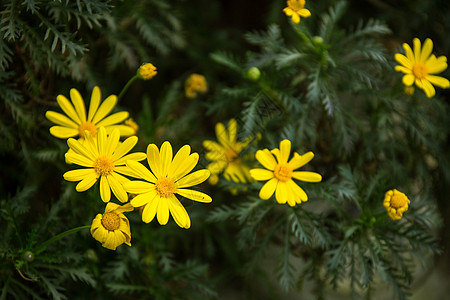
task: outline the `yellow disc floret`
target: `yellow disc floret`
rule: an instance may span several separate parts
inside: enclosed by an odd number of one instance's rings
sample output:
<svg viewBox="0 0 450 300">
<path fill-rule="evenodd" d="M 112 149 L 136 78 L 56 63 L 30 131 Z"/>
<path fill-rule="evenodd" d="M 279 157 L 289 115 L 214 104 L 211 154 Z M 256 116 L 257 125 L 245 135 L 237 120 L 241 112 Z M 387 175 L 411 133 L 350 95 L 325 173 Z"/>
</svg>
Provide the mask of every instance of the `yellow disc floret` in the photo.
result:
<svg viewBox="0 0 450 300">
<path fill-rule="evenodd" d="M 176 191 L 176 185 L 173 181 L 172 179 L 165 177 L 162 178 L 157 180 L 155 184 L 157 193 L 158 193 L 160 197 L 164 198 L 168 198 L 172 196 Z"/>
<path fill-rule="evenodd" d="M 280 181 L 285 182 L 289 181 L 292 177 L 293 170 L 286 164 L 277 164 L 274 170 L 274 176 Z"/>
<path fill-rule="evenodd" d="M 96 136 L 97 132 L 97 127 L 91 122 L 88 121 L 83 123 L 79 126 L 79 131 L 80 137 L 85 138 L 85 132 L 86 130 L 90 132 L 92 136 Z"/>
<path fill-rule="evenodd" d="M 414 66 L 413 65 L 412 71 L 415 77 L 419 79 L 423 79 L 427 77 L 428 73 L 428 69 L 424 63 L 417 62 Z"/>
<path fill-rule="evenodd" d="M 94 165 L 94 169 L 98 175 L 103 176 L 107 176 L 111 174 L 113 172 L 114 168 L 114 163 L 112 159 L 108 157 L 104 156 L 99 156 L 97 160 L 95 161 Z"/>
<path fill-rule="evenodd" d="M 392 220 L 398 220 L 402 218 L 404 212 L 408 211 L 410 201 L 405 194 L 395 189 L 394 190 L 390 190 L 386 192 L 384 202 L 383 200 L 383 205 L 386 209 L 389 216 Z"/>
<path fill-rule="evenodd" d="M 120 219 L 118 215 L 116 213 L 112 212 L 108 212 L 102 215 L 101 223 L 104 227 L 106 229 L 110 231 L 113 231 L 118 229 L 120 225 Z"/>
</svg>

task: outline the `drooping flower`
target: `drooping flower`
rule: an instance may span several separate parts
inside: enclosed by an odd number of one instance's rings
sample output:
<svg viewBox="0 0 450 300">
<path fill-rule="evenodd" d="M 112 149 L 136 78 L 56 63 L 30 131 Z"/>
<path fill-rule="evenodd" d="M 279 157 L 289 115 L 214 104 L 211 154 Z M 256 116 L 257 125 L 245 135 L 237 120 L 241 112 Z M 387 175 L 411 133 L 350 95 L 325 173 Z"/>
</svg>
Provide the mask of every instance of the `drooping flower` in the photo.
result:
<svg viewBox="0 0 450 300">
<path fill-rule="evenodd" d="M 108 135 L 114 129 L 118 129 L 121 136 L 128 136 L 134 134 L 134 130 L 129 126 L 121 124 L 129 116 L 129 112 L 123 111 L 108 115 L 114 108 L 117 102 L 117 95 L 110 95 L 101 104 L 101 92 L 99 87 L 95 86 L 92 92 L 88 114 L 87 115 L 84 101 L 78 90 L 72 88 L 70 91 L 70 102 L 64 95 L 57 95 L 57 101 L 60 107 L 66 115 L 52 111 L 47 111 L 45 115 L 48 120 L 58 125 L 50 127 L 50 133 L 55 137 L 64 139 L 72 137 L 79 137 L 84 139 L 86 130 L 90 132 L 94 138 L 97 134 L 99 127 L 104 126 Z"/>
<path fill-rule="evenodd" d="M 148 80 L 152 78 L 157 75 L 157 69 L 153 64 L 149 63 L 144 63 L 144 64 L 140 66 L 137 73 L 140 78 L 144 80 Z"/>
<path fill-rule="evenodd" d="M 294 206 L 298 203 L 308 200 L 307 194 L 304 191 L 293 179 L 309 182 L 321 182 L 322 176 L 318 173 L 306 171 L 294 171 L 311 161 L 314 155 L 311 151 L 301 155 L 295 152 L 293 157 L 288 161 L 291 150 L 291 142 L 286 139 L 280 142 L 280 149 L 276 148 L 271 151 L 267 149 L 257 151 L 256 158 L 266 169 L 258 168 L 250 170 L 250 174 L 255 180 L 262 181 L 267 181 L 260 190 L 259 197 L 264 200 L 269 199 L 274 193 L 278 203 L 283 204 L 287 202 L 290 206 Z"/>
<path fill-rule="evenodd" d="M 120 174 L 129 175 L 131 172 L 125 164 L 127 160 L 141 161 L 146 158 L 145 153 L 141 152 L 127 154 L 136 144 L 139 139 L 135 136 L 128 137 L 124 142 L 119 144 L 119 129 L 114 129 L 112 133 L 108 136 L 104 127 L 100 127 L 97 136 L 94 138 L 88 130 L 85 134 L 86 141 L 83 143 L 72 138 L 68 139 L 67 143 L 72 151 L 65 154 L 67 160 L 72 162 L 85 168 L 68 171 L 62 176 L 69 181 L 80 181 L 75 188 L 79 192 L 86 191 L 94 185 L 96 181 L 100 178 L 100 191 L 101 199 L 105 202 L 109 202 L 111 197 L 111 190 L 117 198 L 122 202 L 128 201 L 128 197 L 122 185 L 125 182 L 129 180 Z"/>
<path fill-rule="evenodd" d="M 286 15 L 291 17 L 293 22 L 297 24 L 300 22 L 300 17 L 306 18 L 311 16 L 311 12 L 308 9 L 304 8 L 305 4 L 305 0 L 289 0 L 285 3 L 287 3 L 287 7 L 283 9 L 283 11 Z"/>
<path fill-rule="evenodd" d="M 124 243 L 129 246 L 131 246 L 131 234 L 129 221 L 123 213 L 134 210 L 134 209 L 129 203 L 122 206 L 110 202 L 106 206 L 104 214 L 99 214 L 93 219 L 90 231 L 92 236 L 101 243 L 103 247 L 114 250 L 120 245 Z"/>
<path fill-rule="evenodd" d="M 395 54 L 395 60 L 402 65 L 396 65 L 395 70 L 405 74 L 402 79 L 403 84 L 408 87 L 410 87 L 414 84 L 425 92 L 426 95 L 429 99 L 435 95 L 435 89 L 433 85 L 443 88 L 450 88 L 450 82 L 448 79 L 434 75 L 442 72 L 447 69 L 447 58 L 444 56 L 437 57 L 433 54 L 431 54 L 433 49 L 433 43 L 431 39 L 427 38 L 422 47 L 419 39 L 414 37 L 413 42 L 414 52 L 407 43 L 403 43 L 403 47 L 405 51 L 406 56 L 399 53 Z"/>
<path fill-rule="evenodd" d="M 397 220 L 402 219 L 403 213 L 407 211 L 409 207 L 410 201 L 405 194 L 395 189 L 386 192 L 384 200 L 383 205 L 386 209 L 389 216 L 392 220 Z"/>
<path fill-rule="evenodd" d="M 198 92 L 199 93 L 206 93 L 208 89 L 206 79 L 203 75 L 194 73 L 192 73 L 185 82 L 185 93 L 186 97 L 191 99 L 196 97 Z"/>
<path fill-rule="evenodd" d="M 210 175 L 210 171 L 205 169 L 196 171 L 188 175 L 198 162 L 199 156 L 197 153 L 190 154 L 191 149 L 189 145 L 185 145 L 178 151 L 174 157 L 171 144 L 167 141 L 162 144 L 160 152 L 156 144 L 150 144 L 147 149 L 147 160 L 150 167 L 150 170 L 140 163 L 130 160 L 127 161 L 127 165 L 134 173 L 133 177 L 145 180 L 143 181 L 131 181 L 124 183 L 125 190 L 130 193 L 137 194 L 130 202 L 132 206 L 137 207 L 144 206 L 142 213 L 142 218 L 143 222 L 148 223 L 152 221 L 156 215 L 159 223 L 163 225 L 167 224 L 169 217 L 169 211 L 178 226 L 186 229 L 190 227 L 191 223 L 189 216 L 185 209 L 176 196 L 176 194 L 189 199 L 200 202 L 208 203 L 212 201 L 211 197 L 201 192 L 195 190 L 187 189 L 188 188 L 206 181 Z"/>
<path fill-rule="evenodd" d="M 213 177 L 215 179 L 214 175 L 217 175 L 223 172 L 225 178 L 230 181 L 245 183 L 252 181 L 249 171 L 250 168 L 241 160 L 240 153 L 247 148 L 251 139 L 249 138 L 242 142 L 237 142 L 237 133 L 238 129 L 236 119 L 231 119 L 228 123 L 228 131 L 222 123 L 217 123 L 215 129 L 218 142 L 207 140 L 203 141 L 203 145 L 208 151 L 205 156 L 211 163 L 207 165 L 207 169 L 210 170 Z"/>
</svg>

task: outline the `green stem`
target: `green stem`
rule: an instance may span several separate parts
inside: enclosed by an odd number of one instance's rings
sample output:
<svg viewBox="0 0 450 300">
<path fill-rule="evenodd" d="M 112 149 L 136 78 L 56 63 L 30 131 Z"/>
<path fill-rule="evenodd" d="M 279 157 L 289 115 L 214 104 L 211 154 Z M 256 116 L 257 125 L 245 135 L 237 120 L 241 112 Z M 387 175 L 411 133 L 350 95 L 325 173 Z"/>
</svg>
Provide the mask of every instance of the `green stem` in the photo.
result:
<svg viewBox="0 0 450 300">
<path fill-rule="evenodd" d="M 91 227 L 91 225 L 84 225 L 86 226 L 75 227 L 77 228 L 70 229 L 59 234 L 49 239 L 38 246 L 37 247 L 33 252 L 34 252 L 37 254 L 45 250 L 46 247 L 50 244 L 61 239 L 62 238 L 73 233 L 80 231 L 84 229 L 87 229 Z"/>
<path fill-rule="evenodd" d="M 131 84 L 137 79 L 140 77 L 137 74 L 131 78 L 126 84 L 123 88 L 119 95 L 118 96 L 118 101 L 120 100 L 128 89 Z"/>
</svg>

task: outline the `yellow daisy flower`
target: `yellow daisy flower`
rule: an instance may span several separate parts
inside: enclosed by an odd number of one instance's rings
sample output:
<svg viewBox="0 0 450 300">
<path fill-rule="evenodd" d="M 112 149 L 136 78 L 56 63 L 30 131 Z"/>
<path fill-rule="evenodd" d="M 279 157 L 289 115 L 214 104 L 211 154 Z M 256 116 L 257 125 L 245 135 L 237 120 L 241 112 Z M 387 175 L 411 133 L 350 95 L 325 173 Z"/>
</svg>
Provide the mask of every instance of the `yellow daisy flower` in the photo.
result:
<svg viewBox="0 0 450 300">
<path fill-rule="evenodd" d="M 90 132 L 93 137 L 95 137 L 100 126 L 104 126 L 108 134 L 112 132 L 116 127 L 119 131 L 121 136 L 129 136 L 134 134 L 134 129 L 126 125 L 118 125 L 129 117 L 129 113 L 125 111 L 115 113 L 107 116 L 114 108 L 117 102 L 117 95 L 110 95 L 101 104 L 101 93 L 100 88 L 96 86 L 92 91 L 90 104 L 87 116 L 86 111 L 85 104 L 82 97 L 78 91 L 74 88 L 70 90 L 70 102 L 64 95 L 58 95 L 57 100 L 58 104 L 66 115 L 52 111 L 47 111 L 45 115 L 48 120 L 58 125 L 50 127 L 50 133 L 55 137 L 64 139 L 72 137 L 79 137 L 84 139 L 86 130 Z"/>
<path fill-rule="evenodd" d="M 188 77 L 188 78 L 185 83 L 185 93 L 186 97 L 191 99 L 196 97 L 198 92 L 199 93 L 206 93 L 208 89 L 206 78 L 202 75 L 194 73 Z"/>
<path fill-rule="evenodd" d="M 103 247 L 114 250 L 120 245 L 124 243 L 131 247 L 131 234 L 129 221 L 123 213 L 134 210 L 134 209 L 129 203 L 122 206 L 109 202 L 106 206 L 104 214 L 99 214 L 93 219 L 90 231 L 92 236 L 101 243 Z"/>
<path fill-rule="evenodd" d="M 395 189 L 391 190 L 390 190 L 385 193 L 385 197 L 383 203 L 383 205 L 386 209 L 389 216 L 392 220 L 398 220 L 402 218 L 403 214 L 403 213 L 407 211 L 409 207 L 410 201 L 405 194 Z"/>
<path fill-rule="evenodd" d="M 395 54 L 395 60 L 402 65 L 395 66 L 395 70 L 405 74 L 402 79 L 403 84 L 408 87 L 410 87 L 414 84 L 425 92 L 426 95 L 429 99 L 435 95 L 435 89 L 433 85 L 443 88 L 450 88 L 450 81 L 447 79 L 439 76 L 431 75 L 440 73 L 447 69 L 447 58 L 444 56 L 437 57 L 431 53 L 433 48 L 433 43 L 431 39 L 427 38 L 422 47 L 419 38 L 414 38 L 413 42 L 414 52 L 408 44 L 404 43 L 403 46 L 406 56 L 399 53 Z"/>
<path fill-rule="evenodd" d="M 250 168 L 243 162 L 239 156 L 242 150 L 246 149 L 250 141 L 249 137 L 243 142 L 237 142 L 237 123 L 235 119 L 231 119 L 228 123 L 228 131 L 222 123 L 217 123 L 215 129 L 217 139 L 219 143 L 209 140 L 204 140 L 203 145 L 208 151 L 205 156 L 211 163 L 207 165 L 207 169 L 210 170 L 213 175 L 216 175 L 223 172 L 225 178 L 230 181 L 246 183 L 252 181 L 249 171 Z"/>
<path fill-rule="evenodd" d="M 283 11 L 287 16 L 291 16 L 293 22 L 297 24 L 300 22 L 300 17 L 306 18 L 311 16 L 311 12 L 308 9 L 304 8 L 305 4 L 305 0 L 289 0 L 285 3 L 287 3 L 287 7 L 283 9 Z"/>
<path fill-rule="evenodd" d="M 67 143 L 72 151 L 65 154 L 67 160 L 75 164 L 85 167 L 85 168 L 68 171 L 62 176 L 69 181 L 80 181 L 75 188 L 79 192 L 86 191 L 94 185 L 96 181 L 100 178 L 100 191 L 101 199 L 105 202 L 109 202 L 111 197 L 111 190 L 117 198 L 122 202 L 128 202 L 128 197 L 122 185 L 125 182 L 130 180 L 119 174 L 128 175 L 132 175 L 132 173 L 125 164 L 127 160 L 131 160 L 140 161 L 146 158 L 145 153 L 141 152 L 126 155 L 136 144 L 138 140 L 137 136 L 132 136 L 126 139 L 123 143 L 119 143 L 120 134 L 118 129 L 114 129 L 112 133 L 107 137 L 106 130 L 104 127 L 100 127 L 97 135 L 94 139 L 89 131 L 85 131 L 85 142 L 83 143 L 72 138 L 68 139 Z"/>
<path fill-rule="evenodd" d="M 191 149 L 189 145 L 185 145 L 178 151 L 174 157 L 171 144 L 167 141 L 162 144 L 160 152 L 156 144 L 150 144 L 147 149 L 147 160 L 150 167 L 150 170 L 138 162 L 131 160 L 126 161 L 127 165 L 134 173 L 133 177 L 145 180 L 143 181 L 131 181 L 124 183 L 125 190 L 130 193 L 137 194 L 130 202 L 132 206 L 137 207 L 144 206 L 142 213 L 142 218 L 143 222 L 148 223 L 152 221 L 156 214 L 159 223 L 163 225 L 167 224 L 169 217 L 169 211 L 178 226 L 186 229 L 190 227 L 191 223 L 189 216 L 183 206 L 177 198 L 175 194 L 200 202 L 208 203 L 212 201 L 211 197 L 201 192 L 187 188 L 204 182 L 210 175 L 210 171 L 205 169 L 196 171 L 188 175 L 198 162 L 199 156 L 197 153 L 190 154 Z"/>
<path fill-rule="evenodd" d="M 292 180 L 295 179 L 307 182 L 321 182 L 322 176 L 318 173 L 306 171 L 294 171 L 311 161 L 314 156 L 313 152 L 308 152 L 302 156 L 295 152 L 292 159 L 288 161 L 291 150 L 291 142 L 286 139 L 280 142 L 280 149 L 276 148 L 271 151 L 267 149 L 257 151 L 256 158 L 266 169 L 259 168 L 250 170 L 250 174 L 255 180 L 262 181 L 268 180 L 260 190 L 259 197 L 264 200 L 269 199 L 274 193 L 278 203 L 283 204 L 287 202 L 290 206 L 294 206 L 298 203 L 309 200 L 307 195 L 302 188 L 297 185 L 298 184 Z"/>
</svg>

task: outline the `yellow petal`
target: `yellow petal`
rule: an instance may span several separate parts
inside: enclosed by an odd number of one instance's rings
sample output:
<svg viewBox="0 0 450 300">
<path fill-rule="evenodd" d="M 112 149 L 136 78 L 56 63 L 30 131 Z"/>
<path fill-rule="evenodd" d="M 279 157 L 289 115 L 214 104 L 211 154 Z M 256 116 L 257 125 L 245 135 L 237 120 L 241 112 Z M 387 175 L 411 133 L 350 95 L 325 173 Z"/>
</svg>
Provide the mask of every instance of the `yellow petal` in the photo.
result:
<svg viewBox="0 0 450 300">
<path fill-rule="evenodd" d="M 109 133 L 113 131 L 111 130 L 118 129 L 120 133 L 120 136 L 132 136 L 136 134 L 136 130 L 131 127 L 127 125 L 108 125 L 110 126 L 106 126 L 105 128 L 108 134 Z"/>
<path fill-rule="evenodd" d="M 81 155 L 74 152 L 68 152 L 65 154 L 66 160 L 67 160 L 74 164 L 75 164 L 86 167 L 90 167 L 92 168 L 94 164 L 94 162 L 86 157 Z"/>
<path fill-rule="evenodd" d="M 96 174 L 90 174 L 77 184 L 76 189 L 78 192 L 82 192 L 87 190 L 93 186 L 97 180 L 98 179 L 98 175 Z"/>
<path fill-rule="evenodd" d="M 48 119 L 52 122 L 58 125 L 60 125 L 64 127 L 74 128 L 78 130 L 79 125 L 74 122 L 70 119 L 64 115 L 53 111 L 47 111 L 45 115 L 47 119 Z"/>
<path fill-rule="evenodd" d="M 287 185 L 285 182 L 278 182 L 278 184 L 276 188 L 275 195 L 277 202 L 281 204 L 288 202 L 289 196 Z"/>
<path fill-rule="evenodd" d="M 135 175 L 132 177 L 140 178 L 148 181 L 154 183 L 158 180 L 157 179 L 145 166 L 138 162 L 133 160 L 128 160 L 126 163 L 127 165 L 132 171 Z"/>
<path fill-rule="evenodd" d="M 268 180 L 274 178 L 274 173 L 271 171 L 264 169 L 258 168 L 256 169 L 252 169 L 250 170 L 250 174 L 254 180 L 263 181 Z"/>
<path fill-rule="evenodd" d="M 414 38 L 413 41 L 414 54 L 415 62 L 420 62 L 421 52 L 421 43 L 419 39 L 418 38 Z"/>
<path fill-rule="evenodd" d="M 275 160 L 275 159 L 271 153 L 268 149 L 263 149 L 265 150 L 258 150 L 256 153 L 256 157 L 257 159 L 265 168 L 273 171 L 277 163 Z"/>
<path fill-rule="evenodd" d="M 203 141 L 203 145 L 206 149 L 210 151 L 214 151 L 220 153 L 224 152 L 225 151 L 223 147 L 217 143 L 213 141 L 208 140 L 204 140 L 206 141 Z"/>
<path fill-rule="evenodd" d="M 416 84 L 418 85 L 418 87 L 423 89 L 427 97 L 430 98 L 434 96 L 435 94 L 435 89 L 431 83 L 427 80 L 425 79 L 421 79 L 423 80 L 416 80 Z M 418 82 L 419 82 L 421 83 L 418 84 Z"/>
<path fill-rule="evenodd" d="M 199 159 L 199 155 L 196 153 L 192 153 L 186 160 L 181 163 L 178 169 L 174 172 L 173 176 L 174 180 L 177 180 L 183 177 L 190 172 L 194 168 L 197 163 Z"/>
<path fill-rule="evenodd" d="M 86 122 L 86 114 L 85 105 L 82 97 L 80 94 L 77 89 L 72 88 L 70 91 L 70 97 L 73 104 L 74 104 L 75 110 L 79 118 L 82 122 L 82 123 Z"/>
<path fill-rule="evenodd" d="M 224 125 L 221 123 L 217 123 L 215 127 L 215 131 L 217 139 L 221 145 L 225 147 L 225 148 L 229 148 L 230 147 L 230 143 L 229 141 L 227 132 Z"/>
<path fill-rule="evenodd" d="M 117 96 L 113 95 L 110 95 L 110 96 L 106 98 L 100 106 L 98 110 L 95 114 L 92 121 L 95 125 L 99 122 L 107 115 L 112 111 L 115 106 L 117 102 Z"/>
<path fill-rule="evenodd" d="M 160 156 L 158 147 L 154 144 L 150 144 L 147 148 L 147 157 L 148 163 L 152 171 L 158 179 L 163 177 L 161 165 Z"/>
<path fill-rule="evenodd" d="M 298 24 L 300 22 L 300 18 L 298 14 L 295 12 L 294 12 L 292 16 L 292 21 L 296 24 Z"/>
<path fill-rule="evenodd" d="M 66 139 L 67 138 L 74 137 L 79 135 L 79 133 L 78 129 L 66 127 L 58 126 L 52 126 L 49 131 L 51 132 L 49 133 L 58 138 Z"/>
<path fill-rule="evenodd" d="M 78 169 L 69 171 L 65 173 L 64 174 L 63 176 L 65 180 L 70 181 L 79 181 L 91 175 L 98 176 L 96 172 L 91 168 L 86 168 L 88 169 L 82 168 L 84 169 Z"/>
<path fill-rule="evenodd" d="M 115 161 L 122 157 L 126 154 L 135 146 L 138 141 L 138 138 L 135 136 L 133 136 L 128 138 L 116 148 L 112 155 L 113 162 L 114 161 Z"/>
<path fill-rule="evenodd" d="M 310 151 L 302 155 L 297 154 L 299 153 L 294 153 L 294 154 L 293 158 L 289 161 L 288 165 L 294 170 L 299 168 L 310 162 L 314 157 L 314 153 Z"/>
<path fill-rule="evenodd" d="M 426 66 L 428 70 L 429 74 L 437 74 L 442 72 L 447 69 L 448 66 L 446 61 L 439 61 L 438 59 L 434 59 L 432 63 L 431 63 L 429 59 L 426 63 Z"/>
<path fill-rule="evenodd" d="M 108 183 L 113 193 L 116 197 L 117 199 L 123 203 L 128 201 L 128 196 L 122 185 L 114 176 L 114 171 L 111 175 L 107 176 L 106 177 L 108 181 Z"/>
<path fill-rule="evenodd" d="M 198 191 L 187 189 L 177 189 L 177 193 L 182 196 L 189 199 L 199 202 L 208 203 L 212 202 L 212 198 L 208 195 L 204 193 Z"/>
<path fill-rule="evenodd" d="M 107 136 L 106 131 L 104 127 L 100 127 L 97 134 L 97 146 L 99 151 L 99 155 L 105 155 L 106 150 Z"/>
<path fill-rule="evenodd" d="M 145 153 L 141 152 L 137 152 L 133 153 L 126 155 L 119 159 L 114 162 L 116 166 L 117 165 L 124 165 L 128 160 L 139 161 L 145 160 L 147 157 Z"/>
<path fill-rule="evenodd" d="M 429 75 L 425 78 L 429 81 L 434 85 L 435 85 L 441 88 L 448 88 L 450 87 L 450 83 L 448 79 L 438 76 Z"/>
<path fill-rule="evenodd" d="M 298 13 L 300 16 L 306 18 L 311 16 L 311 12 L 307 9 L 303 8 L 304 9 L 301 9 Z"/>
<path fill-rule="evenodd" d="M 427 38 L 424 43 L 422 49 L 420 60 L 420 61 L 425 62 L 431 54 L 433 47 L 433 43 L 431 39 Z"/>
<path fill-rule="evenodd" d="M 177 171 L 183 163 L 189 156 L 191 149 L 192 148 L 188 145 L 184 145 L 176 154 L 171 163 L 168 170 L 168 177 L 174 177 Z"/>
<path fill-rule="evenodd" d="M 290 155 L 291 147 L 291 142 L 288 140 L 286 139 L 280 142 L 280 159 L 279 163 L 285 164 L 288 160 Z"/>
<path fill-rule="evenodd" d="M 86 147 L 81 143 L 79 141 L 72 138 L 69 138 L 67 141 L 68 146 L 76 153 L 81 155 L 84 156 L 90 160 L 95 161 L 96 161 L 97 158 L 94 153 L 93 153 Z"/>
<path fill-rule="evenodd" d="M 402 77 L 402 81 L 405 86 L 410 86 L 414 83 L 415 77 L 413 74 L 407 74 Z"/>
<path fill-rule="evenodd" d="M 224 160 L 221 160 L 208 164 L 207 169 L 211 171 L 211 173 L 216 174 L 217 174 L 223 171 L 227 166 L 227 162 Z"/>
<path fill-rule="evenodd" d="M 175 196 L 174 196 L 169 199 L 169 209 L 175 221 L 179 227 L 187 229 L 190 228 L 191 222 L 189 216 L 187 212 L 183 206 L 178 200 Z"/>
<path fill-rule="evenodd" d="M 145 205 L 142 215 L 142 221 L 146 223 L 147 223 L 151 222 L 154 218 L 156 214 L 159 203 L 161 200 L 161 198 L 157 195 L 146 204 L 148 205 Z"/>
<path fill-rule="evenodd" d="M 201 183 L 208 179 L 210 175 L 210 171 L 205 169 L 202 169 L 185 176 L 177 181 L 178 188 L 181 188 L 193 186 Z"/>
<path fill-rule="evenodd" d="M 76 112 L 73 106 L 66 97 L 62 95 L 58 95 L 57 97 L 57 101 L 62 110 L 66 113 L 66 115 L 70 118 L 76 123 L 80 125 L 81 125 L 81 121 Z"/>
<path fill-rule="evenodd" d="M 125 111 L 121 111 L 113 114 L 105 118 L 96 124 L 96 126 L 100 127 L 101 126 L 107 127 L 108 126 L 120 123 L 124 121 L 129 117 L 129 113 Z"/>
<path fill-rule="evenodd" d="M 152 183 L 141 181 L 129 181 L 125 183 L 124 182 L 123 186 L 125 190 L 129 193 L 138 194 L 149 193 L 147 192 L 155 191 L 155 185 Z M 143 205 L 142 203 L 141 205 L 137 205 L 139 206 Z M 133 198 L 134 199 L 130 201 L 132 201 L 135 199 Z"/>
<path fill-rule="evenodd" d="M 270 198 L 273 194 L 275 192 L 278 182 L 279 181 L 275 178 L 272 178 L 272 179 L 265 183 L 261 189 L 259 193 L 259 197 L 264 200 L 266 200 Z"/>
<path fill-rule="evenodd" d="M 396 61 L 406 68 L 411 70 L 413 66 L 413 63 L 405 56 L 399 53 L 396 53 L 394 57 Z"/>
<path fill-rule="evenodd" d="M 114 172 L 115 172 L 128 176 L 136 178 L 138 178 L 135 172 L 127 166 L 115 166 L 114 168 Z"/>
<path fill-rule="evenodd" d="M 99 87 L 97 86 L 95 86 L 91 94 L 90 104 L 89 108 L 88 117 L 87 121 L 91 122 L 99 106 L 101 99 L 101 92 Z"/>
<path fill-rule="evenodd" d="M 291 192 L 297 197 L 295 198 L 302 200 L 297 203 L 299 203 L 302 201 L 307 201 L 308 199 L 307 195 L 302 188 L 297 185 L 293 180 L 288 180 L 287 183 Z"/>
<path fill-rule="evenodd" d="M 111 191 L 106 176 L 101 176 L 100 179 L 100 191 L 101 199 L 105 202 L 109 202 L 111 197 Z"/>
<path fill-rule="evenodd" d="M 286 15 L 287 16 L 291 16 L 295 13 L 294 12 L 291 8 L 287 7 L 283 9 L 283 11 Z"/>
<path fill-rule="evenodd" d="M 106 142 L 104 155 L 111 157 L 113 153 L 119 142 L 120 136 L 119 130 L 115 129 L 108 137 Z"/>
<path fill-rule="evenodd" d="M 410 63 L 410 68 L 412 68 L 412 66 L 415 62 L 415 60 L 413 52 L 411 48 L 407 43 L 403 43 L 403 47 L 405 51 L 406 56 Z M 406 67 L 408 67 L 407 65 Z"/>
<path fill-rule="evenodd" d="M 229 140 L 230 144 L 235 144 L 237 139 L 237 123 L 235 119 L 230 119 L 228 123 Z"/>
<path fill-rule="evenodd" d="M 406 74 L 411 74 L 412 72 L 412 70 L 407 68 L 403 66 L 397 65 L 396 67 L 395 65 L 395 70 Z"/>
<path fill-rule="evenodd" d="M 322 180 L 322 176 L 319 174 L 314 172 L 304 171 L 296 171 L 298 172 L 293 172 L 292 177 L 298 180 L 300 180 L 306 182 L 319 182 Z"/>
<path fill-rule="evenodd" d="M 166 225 L 168 221 L 169 217 L 169 211 L 168 202 L 169 200 L 165 198 L 161 198 L 158 205 L 157 210 L 157 216 L 158 222 L 162 225 Z"/>
<path fill-rule="evenodd" d="M 173 156 L 173 152 L 171 144 L 167 141 L 166 141 L 162 144 L 160 154 L 161 170 L 162 176 L 166 176 L 168 172 L 170 164 L 171 164 Z"/>
</svg>

